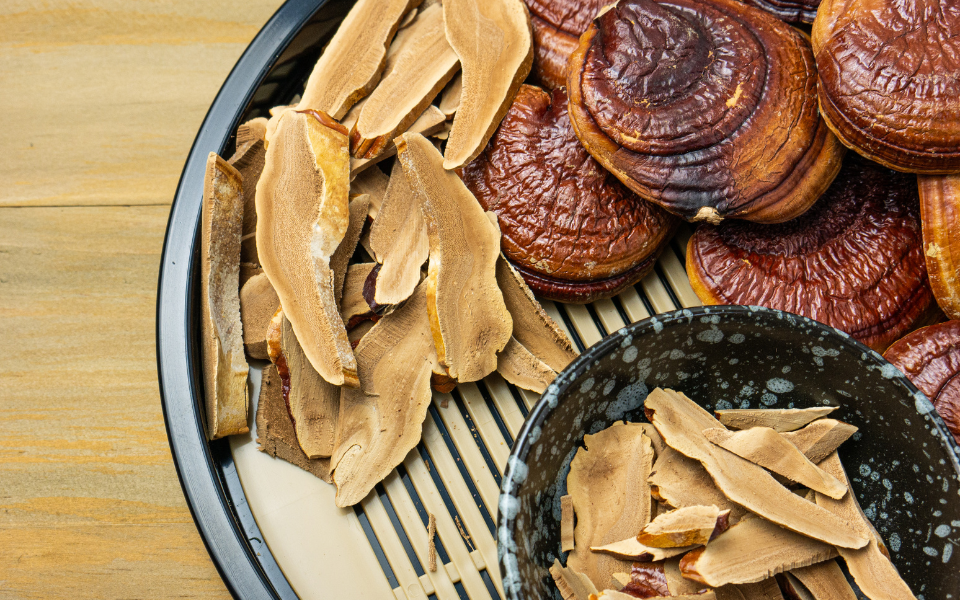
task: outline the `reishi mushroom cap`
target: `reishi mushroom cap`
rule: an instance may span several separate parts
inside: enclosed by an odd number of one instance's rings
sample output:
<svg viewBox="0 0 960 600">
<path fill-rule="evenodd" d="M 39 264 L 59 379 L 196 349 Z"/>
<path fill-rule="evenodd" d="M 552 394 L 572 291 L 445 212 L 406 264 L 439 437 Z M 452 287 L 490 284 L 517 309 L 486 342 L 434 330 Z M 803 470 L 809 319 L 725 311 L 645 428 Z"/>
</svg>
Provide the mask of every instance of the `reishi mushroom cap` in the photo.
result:
<svg viewBox="0 0 960 600">
<path fill-rule="evenodd" d="M 789 23 L 803 23 L 810 24 L 814 22 L 821 0 L 742 0 L 747 4 L 751 5 L 764 10 L 774 15 L 778 18 Z"/>
<path fill-rule="evenodd" d="M 525 0 L 530 11 L 533 28 L 534 54 L 533 77 L 546 87 L 553 89 L 564 86 L 566 82 L 567 64 L 570 56 L 577 48 L 580 36 L 587 28 L 594 17 L 606 6 L 611 4 L 610 0 Z"/>
</svg>

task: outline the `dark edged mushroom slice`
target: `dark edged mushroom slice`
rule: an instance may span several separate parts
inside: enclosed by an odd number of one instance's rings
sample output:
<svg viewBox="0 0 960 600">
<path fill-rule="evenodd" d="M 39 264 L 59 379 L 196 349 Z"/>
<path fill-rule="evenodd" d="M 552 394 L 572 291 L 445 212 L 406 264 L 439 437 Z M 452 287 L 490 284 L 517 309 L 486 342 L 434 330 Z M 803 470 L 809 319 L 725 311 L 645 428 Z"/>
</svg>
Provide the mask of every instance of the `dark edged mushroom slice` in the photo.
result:
<svg viewBox="0 0 960 600">
<path fill-rule="evenodd" d="M 639 543 L 653 547 L 664 548 L 672 548 L 687 547 L 707 544 L 711 540 L 728 529 L 730 510 L 721 511 L 716 505 L 708 506 L 693 506 L 675 509 L 658 516 L 640 530 L 636 538 Z"/>
<path fill-rule="evenodd" d="M 817 10 L 821 0 L 745 0 L 745 3 L 754 6 L 772 14 L 781 20 L 790 23 L 799 23 L 812 24 L 817 14 Z"/>
<path fill-rule="evenodd" d="M 241 243 L 241 262 L 259 264 L 256 246 L 256 187 L 264 166 L 266 148 L 264 140 L 266 131 L 267 118 L 259 117 L 242 124 L 238 128 L 236 136 L 236 151 L 228 161 L 241 175 L 242 180 L 244 209 Z"/>
<path fill-rule="evenodd" d="M 548 569 L 564 600 L 589 600 L 591 595 L 597 594 L 597 588 L 587 576 L 570 568 L 562 566 L 559 560 L 555 559 L 553 565 Z"/>
<path fill-rule="evenodd" d="M 715 414 L 717 419 L 727 428 L 742 430 L 758 427 L 770 428 L 777 432 L 788 432 L 797 430 L 816 420 L 831 414 L 837 407 L 827 406 L 801 409 L 733 409 L 717 410 Z"/>
<path fill-rule="evenodd" d="M 859 429 L 847 423 L 833 419 L 824 418 L 816 420 L 802 428 L 794 431 L 781 433 L 783 437 L 794 445 L 814 464 L 819 463 L 828 456 Z"/>
<path fill-rule="evenodd" d="M 239 298 L 240 312 L 240 319 L 242 324 L 244 349 L 251 358 L 264 360 L 268 359 L 266 340 L 266 329 L 281 303 L 266 274 L 260 273 L 247 281 L 240 290 Z"/>
<path fill-rule="evenodd" d="M 377 263 L 355 263 L 348 266 L 341 303 L 341 315 L 348 333 L 361 323 L 368 321 L 376 321 L 378 317 L 369 305 L 363 295 L 363 288 L 370 273 L 375 267 Z"/>
<path fill-rule="evenodd" d="M 670 595 L 662 563 L 633 563 L 630 568 L 629 579 L 620 590 L 605 590 L 611 592 L 623 594 L 625 596 L 607 596 L 615 598 L 652 598 Z"/>
</svg>

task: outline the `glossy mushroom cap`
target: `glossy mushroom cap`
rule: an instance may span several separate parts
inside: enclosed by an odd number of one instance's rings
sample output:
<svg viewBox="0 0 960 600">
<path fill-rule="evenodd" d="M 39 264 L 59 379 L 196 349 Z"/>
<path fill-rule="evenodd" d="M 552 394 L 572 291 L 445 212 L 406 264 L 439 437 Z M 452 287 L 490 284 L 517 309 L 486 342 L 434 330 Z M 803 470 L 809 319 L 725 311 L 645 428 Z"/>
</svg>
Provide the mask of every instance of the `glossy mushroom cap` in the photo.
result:
<svg viewBox="0 0 960 600">
<path fill-rule="evenodd" d="M 732 221 L 717 226 L 701 225 L 694 234 L 687 248 L 687 271 L 694 289 L 704 303 L 758 305 L 804 315 L 846 332 L 875 350 L 882 351 L 892 342 L 939 313 L 930 290 L 922 247 L 917 189 L 915 179 L 850 155 L 833 185 L 808 213 L 791 222 L 768 226 Z"/>
<path fill-rule="evenodd" d="M 884 357 L 900 370 L 930 399 L 956 440 L 960 444 L 960 377 L 956 377 L 960 371 L 960 321 L 954 320 L 929 326 L 913 332 L 895 343 L 884 353 Z"/>
<path fill-rule="evenodd" d="M 534 291 L 548 298 L 571 302 L 588 302 L 613 295 L 642 278 L 647 273 L 674 230 L 677 220 L 660 208 L 637 197 L 593 159 L 580 144 L 572 130 L 567 113 L 567 98 L 562 88 L 550 94 L 537 87 L 523 85 L 499 129 L 482 154 L 463 169 L 463 179 L 485 210 L 496 212 L 502 232 L 501 249 Z"/>
<path fill-rule="evenodd" d="M 774 15 L 778 18 L 789 23 L 813 23 L 817 14 L 817 10 L 821 0 L 742 0 L 747 4 L 751 5 L 764 10 Z"/>
<path fill-rule="evenodd" d="M 652 0 L 622 0 L 591 23 L 570 61 L 567 77 L 571 120 L 584 146 L 599 161 L 639 195 L 691 221 L 718 221 L 727 216 L 768 223 L 786 221 L 804 212 L 827 188 L 839 169 L 843 148 L 819 117 L 816 101 L 816 74 L 811 48 L 802 33 L 762 11 L 733 0 L 674 0 L 659 3 Z"/>
<path fill-rule="evenodd" d="M 937 0 L 823 0 L 813 27 L 812 38 L 821 83 L 819 93 L 821 111 L 829 126 L 846 145 L 872 160 L 896 170 L 928 174 L 941 174 L 960 171 L 960 3 Z"/>
<path fill-rule="evenodd" d="M 579 38 L 602 8 L 611 3 L 611 0 L 525 0 L 530 11 L 534 37 L 534 59 L 533 72 L 534 78 L 546 87 L 552 89 L 566 85 L 567 64 L 570 56 L 579 45 Z"/>
</svg>

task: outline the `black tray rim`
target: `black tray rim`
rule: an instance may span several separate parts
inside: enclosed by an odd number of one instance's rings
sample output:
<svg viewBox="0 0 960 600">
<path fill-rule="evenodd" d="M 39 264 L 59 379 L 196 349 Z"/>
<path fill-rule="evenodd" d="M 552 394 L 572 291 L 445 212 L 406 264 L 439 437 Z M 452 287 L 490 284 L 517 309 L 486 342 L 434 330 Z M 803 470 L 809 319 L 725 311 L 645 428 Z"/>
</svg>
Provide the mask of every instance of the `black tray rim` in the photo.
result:
<svg viewBox="0 0 960 600">
<path fill-rule="evenodd" d="M 287 0 L 270 18 L 242 54 L 221 87 L 205 117 L 186 160 L 172 204 L 164 238 L 158 282 L 156 312 L 156 353 L 161 403 L 168 440 L 180 484 L 198 532 L 222 580 L 234 598 L 245 600 L 285 600 L 298 598 L 267 547 L 250 510 L 226 439 L 207 442 L 200 407 L 201 390 L 197 363 L 198 351 L 190 331 L 193 316 L 190 310 L 195 283 L 193 278 L 205 166 L 209 152 L 222 154 L 253 95 L 285 48 L 313 15 L 331 0 Z"/>
</svg>

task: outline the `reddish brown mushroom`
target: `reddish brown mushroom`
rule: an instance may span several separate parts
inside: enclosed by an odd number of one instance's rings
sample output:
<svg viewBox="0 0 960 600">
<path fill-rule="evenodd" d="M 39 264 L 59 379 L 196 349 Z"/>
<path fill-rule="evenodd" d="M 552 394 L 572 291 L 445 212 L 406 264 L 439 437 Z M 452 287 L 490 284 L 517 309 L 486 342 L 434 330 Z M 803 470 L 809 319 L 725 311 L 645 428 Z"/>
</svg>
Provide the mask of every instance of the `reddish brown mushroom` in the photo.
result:
<svg viewBox="0 0 960 600">
<path fill-rule="evenodd" d="M 566 85 L 566 70 L 569 57 L 577 48 L 580 36 L 587 28 L 594 17 L 606 6 L 613 3 L 609 0 L 525 0 L 530 11 L 533 28 L 534 50 L 533 76 L 547 88 L 554 89 Z"/>
</svg>

